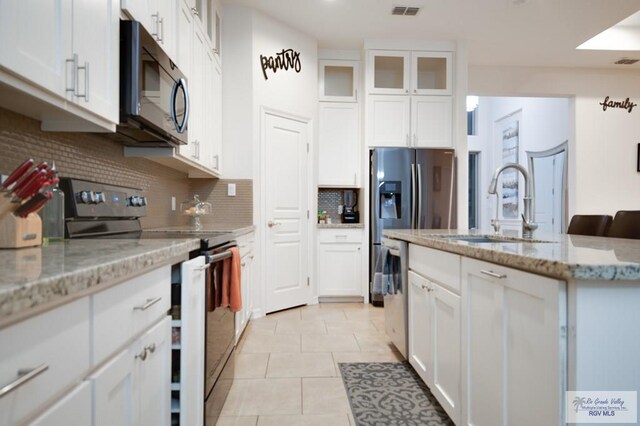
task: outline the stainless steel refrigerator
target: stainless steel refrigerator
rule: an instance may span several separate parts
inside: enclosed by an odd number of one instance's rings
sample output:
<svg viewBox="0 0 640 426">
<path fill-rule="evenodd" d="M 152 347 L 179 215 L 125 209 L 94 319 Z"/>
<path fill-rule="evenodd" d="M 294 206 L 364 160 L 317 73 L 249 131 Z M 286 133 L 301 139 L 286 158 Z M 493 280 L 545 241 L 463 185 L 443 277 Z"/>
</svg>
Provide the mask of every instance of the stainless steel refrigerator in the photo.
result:
<svg viewBox="0 0 640 426">
<path fill-rule="evenodd" d="M 370 195 L 370 287 L 373 280 L 376 260 L 380 250 L 383 229 L 456 229 L 455 158 L 454 150 L 440 149 L 379 148 L 371 150 L 370 164 L 371 178 Z M 378 295 L 372 295 L 373 304 L 382 304 L 383 298 Z"/>
</svg>

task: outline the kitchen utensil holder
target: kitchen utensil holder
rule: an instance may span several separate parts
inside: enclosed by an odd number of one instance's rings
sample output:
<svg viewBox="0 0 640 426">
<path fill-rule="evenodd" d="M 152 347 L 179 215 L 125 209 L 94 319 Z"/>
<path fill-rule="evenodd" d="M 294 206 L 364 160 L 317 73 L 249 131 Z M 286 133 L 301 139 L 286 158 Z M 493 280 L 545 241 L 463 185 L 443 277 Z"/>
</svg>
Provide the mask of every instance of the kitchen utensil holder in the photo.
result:
<svg viewBox="0 0 640 426">
<path fill-rule="evenodd" d="M 12 214 L 6 214 L 0 221 L 0 248 L 17 248 L 39 246 L 42 244 L 42 222 L 40 216 L 35 213 L 31 213 L 25 218 L 16 217 Z"/>
</svg>

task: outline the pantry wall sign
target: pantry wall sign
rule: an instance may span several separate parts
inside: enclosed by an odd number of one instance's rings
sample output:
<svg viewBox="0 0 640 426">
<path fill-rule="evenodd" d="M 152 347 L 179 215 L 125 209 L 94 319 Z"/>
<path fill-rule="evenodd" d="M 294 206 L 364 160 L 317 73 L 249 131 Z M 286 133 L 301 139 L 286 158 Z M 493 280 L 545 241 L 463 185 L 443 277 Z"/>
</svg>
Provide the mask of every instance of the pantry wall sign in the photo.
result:
<svg viewBox="0 0 640 426">
<path fill-rule="evenodd" d="M 279 70 L 294 70 L 299 74 L 301 70 L 300 52 L 297 52 L 292 49 L 284 49 L 272 56 L 268 56 L 260 55 L 260 59 L 263 75 L 266 81 L 268 78 L 267 71 L 269 70 L 274 74 Z"/>
<path fill-rule="evenodd" d="M 632 112 L 633 108 L 637 106 L 637 104 L 631 101 L 628 97 L 624 101 L 616 100 L 618 101 L 610 100 L 610 96 L 606 96 L 603 102 L 600 102 L 599 105 L 601 105 L 604 112 L 606 112 L 608 108 L 617 108 L 627 110 L 628 114 Z"/>
</svg>

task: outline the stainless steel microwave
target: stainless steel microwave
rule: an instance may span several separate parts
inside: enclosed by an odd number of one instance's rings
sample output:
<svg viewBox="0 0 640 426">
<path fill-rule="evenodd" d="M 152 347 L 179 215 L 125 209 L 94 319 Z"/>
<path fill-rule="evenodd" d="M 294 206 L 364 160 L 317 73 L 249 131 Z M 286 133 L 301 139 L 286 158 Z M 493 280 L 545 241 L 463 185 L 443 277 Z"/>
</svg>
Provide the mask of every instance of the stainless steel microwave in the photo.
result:
<svg viewBox="0 0 640 426">
<path fill-rule="evenodd" d="M 157 42 L 138 21 L 121 21 L 120 28 L 120 124 L 116 127 L 119 137 L 123 142 L 137 146 L 154 147 L 178 146 L 188 143 L 189 95 L 186 78 L 177 66 L 166 54 Z"/>
</svg>

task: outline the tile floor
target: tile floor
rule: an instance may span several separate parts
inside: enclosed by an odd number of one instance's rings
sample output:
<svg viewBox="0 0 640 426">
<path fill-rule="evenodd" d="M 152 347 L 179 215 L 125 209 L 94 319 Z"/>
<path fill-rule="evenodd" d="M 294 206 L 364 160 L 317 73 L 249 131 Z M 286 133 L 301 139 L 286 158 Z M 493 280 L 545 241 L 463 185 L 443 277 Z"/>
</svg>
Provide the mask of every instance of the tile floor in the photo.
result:
<svg viewBox="0 0 640 426">
<path fill-rule="evenodd" d="M 337 366 L 337 362 L 394 362 L 403 360 L 402 355 L 395 350 L 384 332 L 384 310 L 367 304 L 345 303 L 325 303 L 318 305 L 306 306 L 276 313 L 250 322 L 235 352 L 235 370 L 232 374 L 225 371 L 221 377 L 231 389 L 222 409 L 217 425 L 222 426 L 314 425 L 355 426 L 344 387 Z"/>
</svg>

